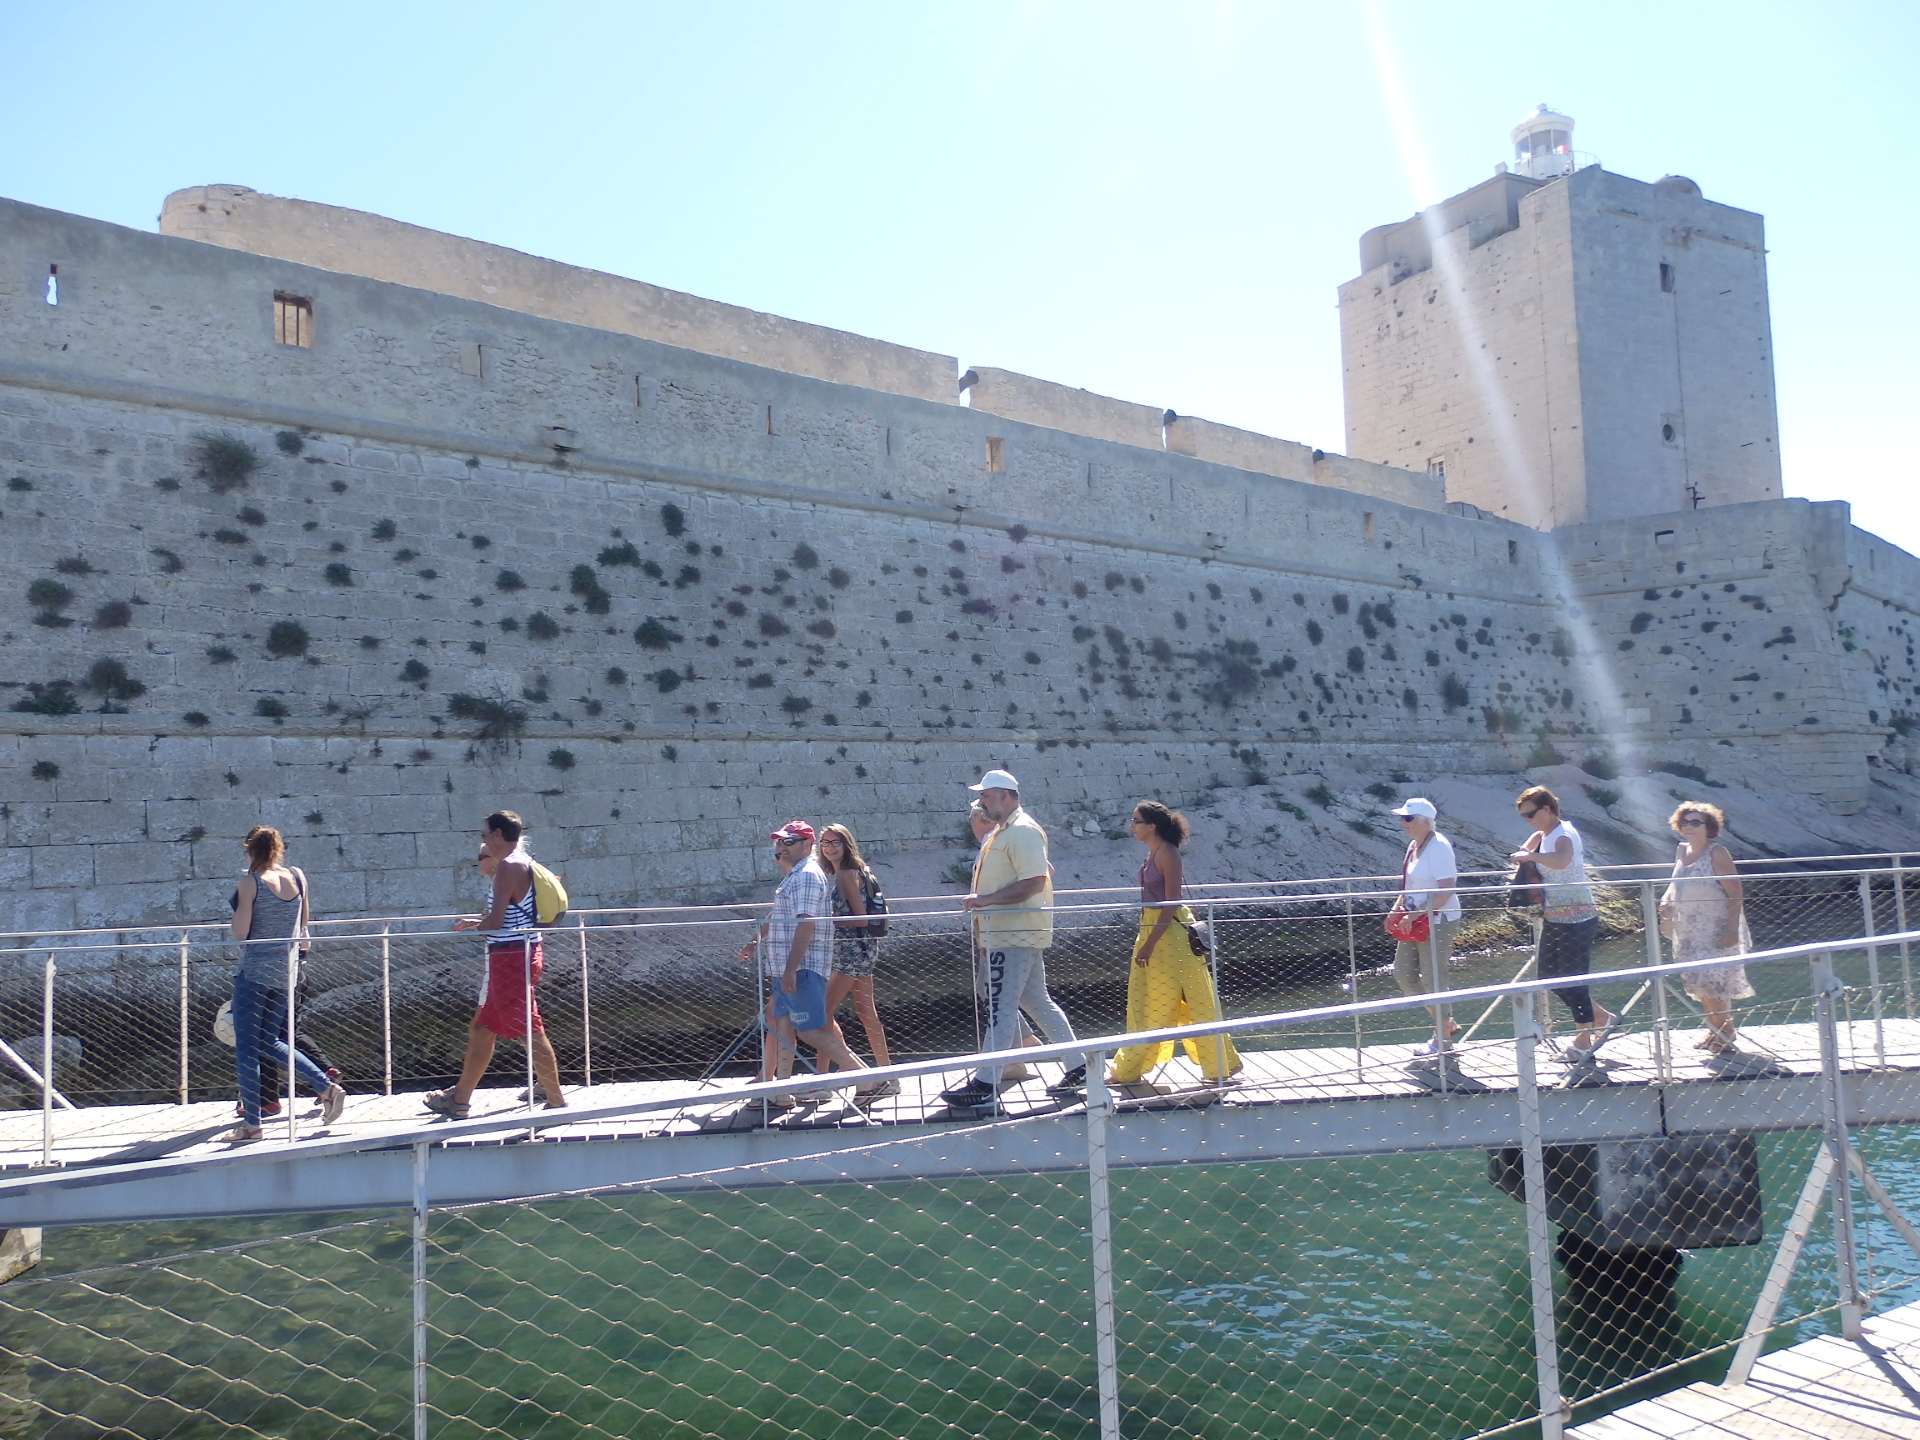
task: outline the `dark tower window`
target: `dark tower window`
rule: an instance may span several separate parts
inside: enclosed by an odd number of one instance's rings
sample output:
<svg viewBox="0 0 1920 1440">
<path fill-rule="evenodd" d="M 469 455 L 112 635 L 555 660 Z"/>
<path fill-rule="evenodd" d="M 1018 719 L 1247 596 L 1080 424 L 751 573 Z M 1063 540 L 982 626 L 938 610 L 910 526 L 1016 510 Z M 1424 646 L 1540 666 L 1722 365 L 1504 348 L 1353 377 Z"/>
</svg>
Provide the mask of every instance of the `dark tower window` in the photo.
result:
<svg viewBox="0 0 1920 1440">
<path fill-rule="evenodd" d="M 1666 293 L 1674 293 L 1676 287 L 1674 267 L 1670 263 L 1661 262 L 1659 266 L 1660 289 Z"/>
<path fill-rule="evenodd" d="M 276 343 L 310 349 L 313 343 L 313 303 L 311 298 L 298 296 L 283 292 L 274 292 L 274 332 Z"/>
</svg>

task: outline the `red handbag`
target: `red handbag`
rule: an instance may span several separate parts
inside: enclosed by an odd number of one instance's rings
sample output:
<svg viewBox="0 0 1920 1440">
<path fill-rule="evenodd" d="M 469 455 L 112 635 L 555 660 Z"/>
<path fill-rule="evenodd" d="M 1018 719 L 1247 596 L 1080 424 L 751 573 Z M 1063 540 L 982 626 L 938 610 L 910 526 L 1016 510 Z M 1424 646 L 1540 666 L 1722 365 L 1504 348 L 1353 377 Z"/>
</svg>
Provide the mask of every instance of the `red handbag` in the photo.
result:
<svg viewBox="0 0 1920 1440">
<path fill-rule="evenodd" d="M 1384 928 L 1391 938 L 1400 943 L 1424 943 L 1430 939 L 1430 914 L 1425 908 L 1413 911 L 1398 909 L 1390 912 L 1384 919 Z M 1410 845 L 1403 861 L 1402 880 L 1403 892 L 1414 855 L 1414 847 Z"/>
</svg>

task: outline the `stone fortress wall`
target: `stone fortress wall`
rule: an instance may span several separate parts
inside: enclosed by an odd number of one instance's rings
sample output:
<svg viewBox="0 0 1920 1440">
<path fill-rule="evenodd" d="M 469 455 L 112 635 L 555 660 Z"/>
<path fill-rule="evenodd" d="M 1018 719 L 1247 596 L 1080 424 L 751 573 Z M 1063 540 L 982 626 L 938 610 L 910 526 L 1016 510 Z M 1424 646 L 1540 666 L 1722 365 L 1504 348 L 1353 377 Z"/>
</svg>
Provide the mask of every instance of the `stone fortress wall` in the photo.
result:
<svg viewBox="0 0 1920 1440">
<path fill-rule="evenodd" d="M 350 274 L 0 201 L 0 827 L 0 928 L 109 926 L 217 916 L 247 825 L 278 824 L 326 886 L 329 911 L 424 911 L 468 903 L 474 828 L 495 804 L 520 809 L 584 906 L 733 897 L 772 874 L 763 836 L 791 814 L 844 819 L 878 848 L 954 834 L 966 783 L 989 764 L 1009 764 L 1052 814 L 1345 764 L 1410 774 L 1511 772 L 1545 744 L 1581 755 L 1618 741 L 1713 768 L 1730 745 L 1787 754 L 1838 808 L 1864 799 L 1868 759 L 1916 708 L 1910 622 L 1920 584 L 1912 557 L 1846 526 L 1843 507 L 1786 501 L 1543 532 L 1447 511 L 1428 478 L 1162 414 L 981 370 L 971 405 L 802 374 Z M 231 489 L 203 464 L 210 433 L 249 444 L 262 463 Z M 311 346 L 275 343 L 275 294 L 311 301 Z M 1019 416 L 1083 420 L 1083 434 Z"/>
</svg>

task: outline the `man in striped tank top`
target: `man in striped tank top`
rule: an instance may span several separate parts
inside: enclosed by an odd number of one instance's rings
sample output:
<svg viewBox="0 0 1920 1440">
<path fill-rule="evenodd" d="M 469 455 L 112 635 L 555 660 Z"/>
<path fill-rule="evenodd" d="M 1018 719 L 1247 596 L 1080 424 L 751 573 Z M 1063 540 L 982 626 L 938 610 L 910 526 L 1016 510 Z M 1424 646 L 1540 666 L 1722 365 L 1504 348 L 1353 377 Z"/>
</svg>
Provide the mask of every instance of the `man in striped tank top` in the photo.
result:
<svg viewBox="0 0 1920 1440">
<path fill-rule="evenodd" d="M 495 861 L 491 901 L 487 915 L 456 920 L 455 930 L 484 929 L 487 940 L 488 966 L 479 1008 L 470 1026 L 460 1079 L 451 1090 L 429 1092 L 422 1100 L 427 1109 L 456 1119 L 468 1118 L 472 1095 L 484 1076 L 500 1038 L 524 1039 L 531 1049 L 534 1069 L 548 1109 L 564 1107 L 556 1055 L 546 1035 L 534 993 L 543 968 L 543 953 L 536 918 L 532 868 L 523 844 L 524 824 L 516 813 L 502 810 L 487 816 L 482 832 L 482 855 Z"/>
</svg>

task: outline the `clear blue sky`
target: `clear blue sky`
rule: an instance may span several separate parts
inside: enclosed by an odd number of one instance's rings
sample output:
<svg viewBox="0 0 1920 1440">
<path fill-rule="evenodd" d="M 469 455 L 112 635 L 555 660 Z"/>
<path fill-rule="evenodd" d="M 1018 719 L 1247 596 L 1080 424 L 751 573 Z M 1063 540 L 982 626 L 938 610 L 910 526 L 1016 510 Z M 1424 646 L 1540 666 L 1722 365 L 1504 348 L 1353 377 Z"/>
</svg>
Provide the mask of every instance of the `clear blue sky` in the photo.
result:
<svg viewBox="0 0 1920 1440">
<path fill-rule="evenodd" d="M 301 0 L 151 3 L 0 0 L 0 194 L 148 229 L 170 189 L 219 181 L 377 212 L 621 274 L 1338 449 L 1343 448 L 1335 287 L 1357 270 L 1357 234 L 1417 205 L 1361 0 L 1015 3 L 678 3 Z M 1911 97 L 1920 68 L 1920 6 L 1908 0 L 1563 4 L 1379 0 L 1373 8 L 1436 188 L 1464 189 L 1506 156 L 1508 127 L 1541 99 L 1577 118 L 1577 146 L 1639 179 L 1685 172 L 1712 198 L 1766 214 L 1787 493 L 1853 501 L 1858 522 L 1920 552 L 1913 421 L 1920 311 L 1908 250 L 1920 229 Z"/>
</svg>

